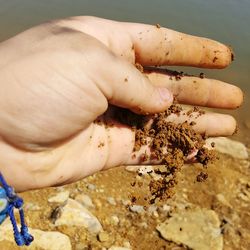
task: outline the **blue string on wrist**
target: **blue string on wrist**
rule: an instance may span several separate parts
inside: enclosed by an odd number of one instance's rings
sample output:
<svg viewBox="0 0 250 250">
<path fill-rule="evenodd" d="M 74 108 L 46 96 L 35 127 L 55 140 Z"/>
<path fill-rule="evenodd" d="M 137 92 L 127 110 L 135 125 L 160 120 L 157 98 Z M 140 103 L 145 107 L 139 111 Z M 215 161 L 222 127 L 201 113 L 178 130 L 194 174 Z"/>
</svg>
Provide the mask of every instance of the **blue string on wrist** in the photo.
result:
<svg viewBox="0 0 250 250">
<path fill-rule="evenodd" d="M 24 203 L 22 198 L 17 195 L 12 187 L 8 185 L 1 172 L 0 173 L 0 188 L 2 192 L 7 200 L 7 206 L 5 210 L 0 213 L 4 213 L 0 215 L 7 217 L 8 215 L 9 217 L 13 227 L 13 232 L 16 244 L 19 246 L 27 245 L 27 246 L 31 244 L 31 243 L 34 239 L 32 235 L 28 233 L 28 228 L 25 222 L 24 212 L 23 209 L 23 205 Z M 20 231 L 19 231 L 14 213 L 14 209 L 18 209 L 20 218 L 21 227 Z"/>
</svg>

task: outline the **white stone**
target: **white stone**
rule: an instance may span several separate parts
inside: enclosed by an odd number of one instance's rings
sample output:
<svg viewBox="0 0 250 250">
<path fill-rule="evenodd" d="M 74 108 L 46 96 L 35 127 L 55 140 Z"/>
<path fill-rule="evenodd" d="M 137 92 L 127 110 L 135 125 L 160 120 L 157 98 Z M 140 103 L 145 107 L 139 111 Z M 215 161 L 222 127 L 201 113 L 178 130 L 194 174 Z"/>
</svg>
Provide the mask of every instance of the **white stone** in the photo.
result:
<svg viewBox="0 0 250 250">
<path fill-rule="evenodd" d="M 129 206 L 130 211 L 134 212 L 139 214 L 145 212 L 144 207 L 140 205 L 133 205 Z"/>
<path fill-rule="evenodd" d="M 116 205 L 116 202 L 114 198 L 112 197 L 108 197 L 107 199 L 108 203 L 110 203 L 112 205 Z"/>
<path fill-rule="evenodd" d="M 94 205 L 91 198 L 88 195 L 84 194 L 78 194 L 75 198 L 75 200 L 84 206 L 84 207 L 89 208 L 94 208 Z"/>
<path fill-rule="evenodd" d="M 116 226 L 118 225 L 120 221 L 118 217 L 119 216 L 113 215 L 112 215 L 110 219 L 111 223 Z"/>
<path fill-rule="evenodd" d="M 112 246 L 107 250 L 131 250 L 131 248 L 124 247 L 116 246 Z"/>
<path fill-rule="evenodd" d="M 125 170 L 129 172 L 137 172 L 140 168 L 142 166 L 136 166 L 133 165 L 125 167 Z"/>
<path fill-rule="evenodd" d="M 131 245 L 129 241 L 125 241 L 123 244 L 123 245 L 125 248 L 129 248 L 130 250 L 131 246 Z"/>
<path fill-rule="evenodd" d="M 122 204 L 125 206 L 127 206 L 131 204 L 131 201 L 129 200 L 122 200 Z"/>
<path fill-rule="evenodd" d="M 206 140 L 206 144 L 208 148 L 211 148 L 211 143 L 213 142 L 215 143 L 215 147 L 214 148 L 221 153 L 227 154 L 233 157 L 233 158 L 242 159 L 248 159 L 248 152 L 246 147 L 243 143 L 224 137 L 217 137 L 215 138 L 210 138 Z"/>
<path fill-rule="evenodd" d="M 55 225 L 58 226 L 63 225 L 74 226 L 85 227 L 90 233 L 94 233 L 96 234 L 102 231 L 102 227 L 99 221 L 94 215 L 78 202 L 72 199 L 68 199 L 68 201 L 66 205 L 62 208 L 62 213 L 60 217 L 56 220 Z"/>
<path fill-rule="evenodd" d="M 33 235 L 34 239 L 34 240 L 28 248 L 30 250 L 34 250 L 38 249 L 45 250 L 72 250 L 72 248 L 70 240 L 68 236 L 59 232 L 55 231 L 44 231 L 36 229 L 29 228 L 29 232 Z M 10 222 L 6 222 L 8 223 L 3 223 L 0 228 L 0 242 L 5 240 L 11 242 L 15 245 L 17 244 L 14 241 L 13 235 L 13 231 L 12 226 Z"/>
<path fill-rule="evenodd" d="M 96 190 L 96 186 L 93 184 L 89 183 L 88 185 L 87 183 L 87 187 L 88 189 L 93 191 Z"/>
<path fill-rule="evenodd" d="M 169 205 L 165 204 L 164 204 L 162 208 L 163 211 L 169 212 L 171 209 L 171 207 Z"/>
<path fill-rule="evenodd" d="M 179 244 L 183 244 L 195 250 L 223 250 L 223 238 L 221 234 L 220 225 L 220 221 L 217 214 L 212 210 L 196 208 L 191 210 L 183 210 L 178 213 L 172 215 L 172 217 L 164 222 L 157 226 L 157 229 L 160 233 L 163 238 L 169 241 L 173 241 Z"/>
<path fill-rule="evenodd" d="M 223 194 L 220 193 L 216 195 L 217 200 L 222 204 L 228 207 L 231 207 L 230 203 L 228 202 Z"/>
<path fill-rule="evenodd" d="M 150 214 L 154 213 L 157 209 L 157 206 L 153 205 L 150 205 L 147 210 L 149 214 Z"/>
<path fill-rule="evenodd" d="M 69 197 L 69 191 L 62 191 L 64 192 L 60 192 L 53 196 L 49 198 L 48 199 L 49 202 L 52 203 L 63 203 L 67 201 Z"/>
</svg>

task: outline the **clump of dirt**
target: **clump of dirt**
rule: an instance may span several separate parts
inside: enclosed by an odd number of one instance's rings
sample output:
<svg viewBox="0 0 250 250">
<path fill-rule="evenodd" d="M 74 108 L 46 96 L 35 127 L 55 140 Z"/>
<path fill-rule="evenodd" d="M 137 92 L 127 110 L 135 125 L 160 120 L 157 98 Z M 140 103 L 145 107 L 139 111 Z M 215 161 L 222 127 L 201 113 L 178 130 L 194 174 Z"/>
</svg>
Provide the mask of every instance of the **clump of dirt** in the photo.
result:
<svg viewBox="0 0 250 250">
<path fill-rule="evenodd" d="M 119 116 L 122 122 L 132 126 L 135 131 L 135 139 L 134 152 L 139 151 L 142 146 L 149 145 L 151 154 L 143 153 L 140 156 L 141 163 L 149 161 L 153 161 L 160 164 L 164 164 L 164 168 L 159 168 L 154 171 L 160 177 L 157 179 L 152 179 L 149 184 L 149 188 L 151 195 L 149 200 L 150 204 L 155 203 L 156 199 L 163 200 L 170 198 L 173 194 L 173 188 L 177 183 L 177 175 L 186 161 L 187 161 L 190 155 L 195 153 L 195 160 L 205 166 L 210 162 L 216 159 L 214 151 L 204 148 L 206 136 L 196 133 L 193 128 L 194 122 L 185 122 L 178 124 L 167 121 L 167 117 L 172 114 L 179 115 L 182 110 L 181 106 L 174 104 L 167 111 L 151 116 L 142 116 L 136 115 L 127 111 L 122 111 Z M 188 112 L 188 116 L 195 112 L 199 116 L 205 113 L 197 108 L 194 108 Z M 197 176 L 197 181 L 204 181 L 207 177 L 205 174 Z"/>
<path fill-rule="evenodd" d="M 201 172 L 197 175 L 196 179 L 197 177 L 197 182 L 203 182 L 208 178 L 208 174 L 203 172 Z"/>
</svg>

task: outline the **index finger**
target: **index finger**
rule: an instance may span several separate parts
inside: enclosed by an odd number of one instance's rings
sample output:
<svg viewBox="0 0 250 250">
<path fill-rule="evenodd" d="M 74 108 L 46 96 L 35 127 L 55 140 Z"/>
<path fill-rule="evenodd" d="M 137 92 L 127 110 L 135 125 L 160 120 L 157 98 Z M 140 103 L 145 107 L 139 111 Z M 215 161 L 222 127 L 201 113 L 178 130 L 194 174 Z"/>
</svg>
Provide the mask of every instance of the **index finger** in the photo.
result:
<svg viewBox="0 0 250 250">
<path fill-rule="evenodd" d="M 136 61 L 145 66 L 158 65 L 170 65 L 191 66 L 205 68 L 223 68 L 229 65 L 233 59 L 233 53 L 230 47 L 216 41 L 210 39 L 189 35 L 155 25 L 155 26 L 143 24 L 127 23 L 123 23 L 121 24 L 125 31 L 129 33 L 132 38 L 134 46 Z"/>
</svg>

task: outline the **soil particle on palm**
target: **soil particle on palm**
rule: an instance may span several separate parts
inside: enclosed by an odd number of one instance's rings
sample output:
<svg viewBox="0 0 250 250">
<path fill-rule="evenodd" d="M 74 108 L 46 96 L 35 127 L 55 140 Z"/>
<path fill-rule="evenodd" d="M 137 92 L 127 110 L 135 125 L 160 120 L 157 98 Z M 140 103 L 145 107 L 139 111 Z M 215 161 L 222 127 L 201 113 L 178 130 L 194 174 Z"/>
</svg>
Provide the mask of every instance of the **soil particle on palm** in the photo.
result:
<svg viewBox="0 0 250 250">
<path fill-rule="evenodd" d="M 135 67 L 142 73 L 144 72 L 144 70 L 143 66 L 139 63 L 135 63 Z"/>
<path fill-rule="evenodd" d="M 205 166 L 210 162 L 215 160 L 214 152 L 205 148 L 204 149 L 205 141 L 205 136 L 197 133 L 195 131 L 192 127 L 194 125 L 193 121 L 191 124 L 186 121 L 180 124 L 167 121 L 167 117 L 172 114 L 177 114 L 178 116 L 183 109 L 178 105 L 172 105 L 169 109 L 162 113 L 156 114 L 150 117 L 150 120 L 145 116 L 140 116 L 128 113 L 127 116 L 123 116 L 123 122 L 128 123 L 133 126 L 135 133 L 135 140 L 134 151 L 139 151 L 142 146 L 149 145 L 150 150 L 150 154 L 143 153 L 140 158 L 142 163 L 149 160 L 156 161 L 165 166 L 164 169 L 156 169 L 155 173 L 161 177 L 156 180 L 152 179 L 149 184 L 150 196 L 148 200 L 152 205 L 157 200 L 164 200 L 169 198 L 174 194 L 173 189 L 177 182 L 177 174 L 181 169 L 189 155 L 196 151 L 197 151 L 196 160 L 200 163 Z M 198 108 L 194 108 L 188 113 L 198 112 L 199 116 L 205 113 Z M 205 174 L 199 177 L 199 180 L 206 180 Z"/>
</svg>

